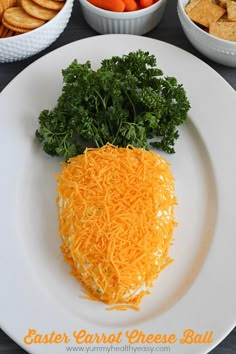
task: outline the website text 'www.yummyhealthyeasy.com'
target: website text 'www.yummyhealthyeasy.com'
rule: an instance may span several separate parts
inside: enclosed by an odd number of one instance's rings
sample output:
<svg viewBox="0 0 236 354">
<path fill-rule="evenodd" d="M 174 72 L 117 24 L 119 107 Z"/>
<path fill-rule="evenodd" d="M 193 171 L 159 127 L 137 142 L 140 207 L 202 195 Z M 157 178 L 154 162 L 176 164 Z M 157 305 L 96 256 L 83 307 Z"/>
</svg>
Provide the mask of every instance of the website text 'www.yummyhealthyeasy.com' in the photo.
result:
<svg viewBox="0 0 236 354">
<path fill-rule="evenodd" d="M 130 345 L 117 346 L 111 345 L 108 345 L 104 346 L 70 346 L 66 347 L 66 352 L 74 352 L 93 353 L 91 352 L 100 353 L 98 352 L 105 353 L 152 353 L 163 352 L 168 353 L 166 352 L 171 352 L 171 347 L 169 346 L 142 346 L 142 347 Z"/>
</svg>

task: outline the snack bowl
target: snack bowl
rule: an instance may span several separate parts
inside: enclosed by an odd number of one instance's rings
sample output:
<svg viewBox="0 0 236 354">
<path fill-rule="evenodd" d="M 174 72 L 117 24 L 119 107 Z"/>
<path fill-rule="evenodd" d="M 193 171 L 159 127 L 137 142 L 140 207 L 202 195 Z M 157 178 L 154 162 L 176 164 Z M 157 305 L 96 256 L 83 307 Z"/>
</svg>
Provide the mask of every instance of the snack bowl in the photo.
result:
<svg viewBox="0 0 236 354">
<path fill-rule="evenodd" d="M 0 63 L 12 62 L 25 59 L 40 52 L 46 48 L 54 42 L 60 35 L 64 30 L 70 18 L 73 4 L 73 0 L 66 0 L 64 5 L 62 9 L 50 20 L 41 26 L 28 32 L 20 34 L 5 38 L 0 38 Z"/>
<path fill-rule="evenodd" d="M 185 6 L 188 2 L 188 0 L 178 0 L 177 6 L 177 10 L 180 22 L 184 32 L 186 36 L 193 46 L 201 53 L 213 61 L 220 64 L 231 67 L 236 67 L 236 42 L 231 41 L 222 39 L 212 35 L 202 29 L 190 19 L 185 11 Z"/>
<path fill-rule="evenodd" d="M 81 7 L 82 12 L 85 19 L 89 26 L 99 33 L 103 34 L 112 33 L 142 35 L 150 31 L 158 25 L 162 18 L 166 6 L 167 0 L 159 0 L 152 5 L 146 8 L 134 11 L 124 12 L 115 12 L 102 9 L 95 6 L 90 3 L 86 0 L 79 0 Z"/>
</svg>

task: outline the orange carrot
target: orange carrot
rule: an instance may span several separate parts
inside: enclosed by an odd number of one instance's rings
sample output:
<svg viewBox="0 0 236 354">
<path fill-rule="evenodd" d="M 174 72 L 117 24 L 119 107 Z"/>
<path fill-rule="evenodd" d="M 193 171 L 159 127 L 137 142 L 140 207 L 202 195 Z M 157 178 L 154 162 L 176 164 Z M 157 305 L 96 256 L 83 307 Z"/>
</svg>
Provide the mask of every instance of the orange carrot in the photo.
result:
<svg viewBox="0 0 236 354">
<path fill-rule="evenodd" d="M 123 0 L 123 1 L 125 5 L 125 11 L 134 11 L 138 9 L 138 6 L 136 1 L 134 0 Z"/>
<path fill-rule="evenodd" d="M 150 6 L 154 4 L 154 1 L 152 0 L 140 0 L 140 6 L 141 8 L 145 8 Z"/>
<path fill-rule="evenodd" d="M 117 12 L 123 12 L 125 9 L 125 5 L 123 1 L 121 0 L 88 0 L 91 4 L 97 7 L 107 10 Z"/>
<path fill-rule="evenodd" d="M 169 249 L 172 243 L 172 236 L 176 223 L 174 219 L 174 207 L 176 200 L 174 193 L 174 178 L 169 168 L 169 164 L 164 158 L 153 152 L 129 146 L 125 148 L 118 148 L 108 144 L 101 148 L 86 149 L 84 154 L 71 158 L 68 163 L 63 163 L 61 173 L 56 176 L 58 184 L 59 235 L 62 240 L 61 249 L 67 262 L 71 265 L 71 272 L 83 285 L 88 299 L 101 301 L 109 305 L 116 305 L 108 309 L 125 310 L 129 308 L 137 310 L 143 297 L 149 293 L 154 281 L 165 267 L 170 264 L 172 260 L 169 256 Z"/>
</svg>

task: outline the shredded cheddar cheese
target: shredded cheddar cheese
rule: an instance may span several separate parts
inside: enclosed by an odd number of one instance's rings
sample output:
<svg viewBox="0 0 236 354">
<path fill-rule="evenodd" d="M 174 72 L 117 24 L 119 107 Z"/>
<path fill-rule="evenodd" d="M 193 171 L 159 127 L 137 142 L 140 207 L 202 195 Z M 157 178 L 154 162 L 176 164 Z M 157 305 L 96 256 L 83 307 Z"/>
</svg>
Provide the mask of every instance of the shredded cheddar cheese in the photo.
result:
<svg viewBox="0 0 236 354">
<path fill-rule="evenodd" d="M 66 261 L 71 265 L 72 273 L 83 285 L 88 299 L 101 301 L 113 306 L 107 309 L 117 309 L 124 310 L 128 308 L 139 309 L 138 305 L 146 294 L 150 293 L 150 289 L 163 268 L 170 264 L 172 260 L 168 254 L 176 224 L 174 217 L 174 207 L 176 203 L 174 179 L 166 159 L 151 151 L 130 146 L 126 148 L 118 148 L 109 144 L 100 148 L 86 149 L 84 154 L 71 158 L 67 163 L 63 163 L 61 172 L 56 176 L 58 184 L 59 235 L 62 240 L 61 248 Z"/>
</svg>

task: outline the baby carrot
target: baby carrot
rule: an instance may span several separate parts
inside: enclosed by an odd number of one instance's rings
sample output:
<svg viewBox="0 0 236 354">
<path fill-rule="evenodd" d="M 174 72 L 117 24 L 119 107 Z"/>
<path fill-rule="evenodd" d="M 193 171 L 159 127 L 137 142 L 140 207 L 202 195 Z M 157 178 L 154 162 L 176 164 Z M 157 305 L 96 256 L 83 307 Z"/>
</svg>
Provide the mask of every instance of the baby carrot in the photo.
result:
<svg viewBox="0 0 236 354">
<path fill-rule="evenodd" d="M 123 0 L 123 1 L 125 5 L 125 11 L 134 11 L 138 9 L 138 6 L 136 1 L 134 0 Z"/>
<path fill-rule="evenodd" d="M 140 6 L 141 8 L 145 8 L 150 6 L 154 4 L 154 1 L 152 0 L 140 0 Z"/>
<path fill-rule="evenodd" d="M 125 9 L 125 5 L 123 1 L 121 0 L 88 0 L 91 4 L 97 7 L 107 10 L 117 12 L 123 12 Z"/>
</svg>

